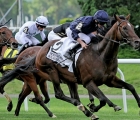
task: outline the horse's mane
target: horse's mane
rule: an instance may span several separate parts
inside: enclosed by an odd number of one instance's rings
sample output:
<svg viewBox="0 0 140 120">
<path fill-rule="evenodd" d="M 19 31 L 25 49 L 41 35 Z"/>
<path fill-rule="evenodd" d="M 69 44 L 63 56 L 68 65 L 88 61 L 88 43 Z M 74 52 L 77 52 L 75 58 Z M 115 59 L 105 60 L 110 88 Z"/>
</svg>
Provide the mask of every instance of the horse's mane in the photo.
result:
<svg viewBox="0 0 140 120">
<path fill-rule="evenodd" d="M 113 26 L 116 22 L 115 18 L 113 16 L 110 20 L 110 25 Z M 125 16 L 121 15 L 120 14 L 119 18 L 125 20 L 126 19 Z"/>
</svg>

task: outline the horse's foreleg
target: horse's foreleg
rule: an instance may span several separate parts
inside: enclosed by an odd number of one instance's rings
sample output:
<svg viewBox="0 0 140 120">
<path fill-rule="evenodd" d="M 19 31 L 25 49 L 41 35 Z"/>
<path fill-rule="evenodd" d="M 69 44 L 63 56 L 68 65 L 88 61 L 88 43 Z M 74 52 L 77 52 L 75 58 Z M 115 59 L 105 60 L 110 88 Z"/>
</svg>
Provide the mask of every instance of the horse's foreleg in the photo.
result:
<svg viewBox="0 0 140 120">
<path fill-rule="evenodd" d="M 97 87 L 95 83 L 91 80 L 90 82 L 85 85 L 87 86 L 85 86 L 90 93 L 95 96 L 99 99 L 100 103 L 99 105 L 94 107 L 94 112 L 96 112 L 104 106 L 106 105 L 106 98 L 102 91 Z"/>
<path fill-rule="evenodd" d="M 71 97 L 72 98 L 73 98 L 79 101 L 80 102 L 81 102 L 79 97 L 78 90 L 77 92 L 78 87 L 76 83 L 67 83 L 67 85 L 68 85 Z M 89 116 L 91 114 L 89 110 L 84 106 L 81 104 L 82 105 L 77 107 L 82 111 L 83 111 L 83 113 L 87 116 Z M 97 116 L 96 117 L 97 119 Z"/>
<path fill-rule="evenodd" d="M 89 107 L 91 112 L 94 112 L 95 107 L 96 107 L 94 103 L 94 98 L 92 94 L 88 91 L 89 98 L 90 102 L 87 106 Z"/>
<path fill-rule="evenodd" d="M 140 106 L 140 96 L 139 98 L 138 94 L 133 86 L 123 81 L 122 80 L 115 76 L 110 82 L 111 83 L 105 84 L 108 85 L 110 87 L 121 88 L 122 89 L 126 89 L 130 91 L 132 93 L 136 100 L 139 108 Z"/>
<path fill-rule="evenodd" d="M 65 96 L 59 84 L 52 84 L 54 85 L 55 97 L 58 99 L 60 99 L 69 103 L 73 104 L 73 105 L 77 106 L 78 109 L 84 113 L 87 117 L 91 117 L 91 120 L 97 120 L 98 118 L 99 117 L 95 115 L 90 112 L 80 101 L 75 98 L 72 98 Z"/>
<path fill-rule="evenodd" d="M 91 112 L 94 112 L 96 108 L 95 104 L 94 103 L 94 99 L 92 94 L 90 92 L 89 94 L 89 98 L 91 102 L 92 103 L 90 103 L 87 105 L 90 109 Z M 116 105 L 112 102 L 105 96 L 106 100 L 106 104 L 107 103 L 109 107 L 113 107 L 115 111 L 118 111 L 122 109 L 120 106 Z"/>
</svg>

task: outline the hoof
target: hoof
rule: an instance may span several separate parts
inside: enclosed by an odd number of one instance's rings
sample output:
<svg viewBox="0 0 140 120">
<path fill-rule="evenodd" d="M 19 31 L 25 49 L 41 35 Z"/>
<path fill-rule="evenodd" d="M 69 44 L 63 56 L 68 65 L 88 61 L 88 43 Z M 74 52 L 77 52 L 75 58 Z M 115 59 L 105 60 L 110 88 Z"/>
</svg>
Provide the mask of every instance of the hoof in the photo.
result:
<svg viewBox="0 0 140 120">
<path fill-rule="evenodd" d="M 78 109 L 82 111 L 85 111 L 85 109 L 83 105 L 81 104 L 77 106 Z"/>
<path fill-rule="evenodd" d="M 115 112 L 118 111 L 120 111 L 122 108 L 119 106 L 115 106 L 114 108 Z"/>
<path fill-rule="evenodd" d="M 58 117 L 53 114 L 52 118 L 56 118 Z"/>
<path fill-rule="evenodd" d="M 93 114 L 91 117 L 91 120 L 98 120 L 99 118 L 99 117 Z"/>
<path fill-rule="evenodd" d="M 18 116 L 20 115 L 14 114 L 14 116 Z"/>
<path fill-rule="evenodd" d="M 13 106 L 12 102 L 10 102 L 7 107 L 7 111 L 11 112 L 10 111 L 12 110 Z"/>
</svg>

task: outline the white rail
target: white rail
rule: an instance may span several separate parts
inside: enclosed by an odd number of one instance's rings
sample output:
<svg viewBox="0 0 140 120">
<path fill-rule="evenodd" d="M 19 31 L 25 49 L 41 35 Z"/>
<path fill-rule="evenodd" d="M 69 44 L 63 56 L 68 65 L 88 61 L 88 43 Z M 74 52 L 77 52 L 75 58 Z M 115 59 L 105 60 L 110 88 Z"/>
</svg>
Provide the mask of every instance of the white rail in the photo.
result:
<svg viewBox="0 0 140 120">
<path fill-rule="evenodd" d="M 123 64 L 136 64 L 140 63 L 140 59 L 118 59 L 118 63 Z M 124 112 L 127 113 L 127 105 L 126 94 L 126 90 L 124 89 L 122 89 L 123 100 Z M 123 73 L 118 67 L 118 72 L 120 75 L 122 80 L 125 81 L 125 78 Z"/>
</svg>

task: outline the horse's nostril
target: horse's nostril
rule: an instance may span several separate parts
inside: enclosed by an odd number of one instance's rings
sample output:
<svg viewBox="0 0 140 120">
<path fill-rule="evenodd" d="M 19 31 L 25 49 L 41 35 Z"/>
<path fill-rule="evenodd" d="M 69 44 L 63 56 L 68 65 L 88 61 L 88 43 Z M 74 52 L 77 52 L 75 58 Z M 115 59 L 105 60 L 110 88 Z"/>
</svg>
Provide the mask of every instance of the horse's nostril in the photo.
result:
<svg viewBox="0 0 140 120">
<path fill-rule="evenodd" d="M 140 41 L 135 41 L 134 43 L 138 45 L 139 43 L 140 45 Z"/>
<path fill-rule="evenodd" d="M 12 45 L 14 48 L 18 48 L 18 43 L 12 43 Z"/>
</svg>

